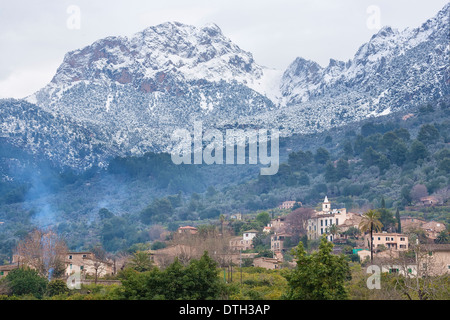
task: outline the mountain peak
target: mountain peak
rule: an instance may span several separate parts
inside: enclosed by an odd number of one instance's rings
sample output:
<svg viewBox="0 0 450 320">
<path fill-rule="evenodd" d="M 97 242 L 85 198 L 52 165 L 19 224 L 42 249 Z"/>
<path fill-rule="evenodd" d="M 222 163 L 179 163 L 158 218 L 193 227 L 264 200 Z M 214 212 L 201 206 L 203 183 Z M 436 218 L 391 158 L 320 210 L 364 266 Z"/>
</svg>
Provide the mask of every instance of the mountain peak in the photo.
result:
<svg viewBox="0 0 450 320">
<path fill-rule="evenodd" d="M 209 36 L 213 37 L 217 35 L 222 35 L 222 32 L 220 28 L 217 24 L 213 23 L 206 23 L 201 29 L 206 32 L 207 32 Z"/>
<path fill-rule="evenodd" d="M 52 84 L 69 84 L 80 81 L 92 81 L 96 82 L 113 81 L 122 84 L 132 83 L 139 86 L 144 79 L 155 79 L 161 71 L 165 74 L 175 74 L 179 77 L 191 79 L 202 79 L 212 81 L 227 80 L 245 81 L 248 77 L 257 79 L 261 77 L 261 67 L 255 64 L 252 54 L 241 49 L 228 38 L 223 35 L 219 27 L 215 23 L 210 23 L 200 28 L 174 21 L 168 21 L 145 29 L 129 37 L 108 37 L 97 41 L 81 49 L 69 52 L 52 80 Z"/>
</svg>

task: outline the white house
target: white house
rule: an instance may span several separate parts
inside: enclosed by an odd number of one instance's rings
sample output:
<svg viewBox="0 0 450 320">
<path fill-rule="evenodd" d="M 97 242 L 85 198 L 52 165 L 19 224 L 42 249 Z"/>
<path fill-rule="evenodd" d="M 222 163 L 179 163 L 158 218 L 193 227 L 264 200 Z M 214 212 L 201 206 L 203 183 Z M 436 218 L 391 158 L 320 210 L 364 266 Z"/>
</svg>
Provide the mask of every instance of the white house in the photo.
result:
<svg viewBox="0 0 450 320">
<path fill-rule="evenodd" d="M 323 234 L 327 234 L 327 239 L 332 242 L 334 235 L 329 232 L 329 228 L 333 225 L 344 227 L 344 225 L 347 230 L 349 226 L 348 222 L 352 222 L 356 224 L 359 219 L 355 219 L 358 215 L 354 213 L 347 212 L 346 208 L 335 209 L 331 209 L 331 204 L 326 196 L 322 205 L 322 211 L 316 211 L 312 216 L 307 222 L 306 229 L 307 229 L 308 239 L 312 240 L 321 238 Z"/>
<path fill-rule="evenodd" d="M 252 230 L 244 231 L 243 234 L 243 240 L 245 241 L 249 241 L 253 240 L 253 239 L 258 233 L 258 231 L 253 229 Z"/>
</svg>

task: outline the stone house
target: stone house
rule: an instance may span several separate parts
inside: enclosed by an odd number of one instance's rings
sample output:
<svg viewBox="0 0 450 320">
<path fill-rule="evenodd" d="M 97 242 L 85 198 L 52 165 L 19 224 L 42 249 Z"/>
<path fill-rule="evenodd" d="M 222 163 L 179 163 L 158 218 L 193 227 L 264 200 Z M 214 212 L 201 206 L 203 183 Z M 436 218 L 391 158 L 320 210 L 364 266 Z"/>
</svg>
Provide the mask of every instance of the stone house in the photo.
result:
<svg viewBox="0 0 450 320">
<path fill-rule="evenodd" d="M 271 236 L 271 251 L 274 252 L 282 252 L 284 249 L 284 245 L 286 238 L 290 237 L 292 235 L 285 233 L 276 233 Z"/>
<path fill-rule="evenodd" d="M 430 260 L 429 267 L 432 274 L 437 275 L 450 274 L 450 244 L 431 244 L 425 246 L 425 250 L 427 250 Z"/>
<path fill-rule="evenodd" d="M 296 202 L 297 201 L 286 201 L 282 202 L 279 206 L 279 209 L 292 209 L 294 206 Z M 300 207 L 301 206 L 301 202 L 299 202 Z"/>
<path fill-rule="evenodd" d="M 16 264 L 10 264 L 6 265 L 0 265 L 0 279 L 7 276 L 11 271 L 18 268 L 18 265 Z"/>
<path fill-rule="evenodd" d="M 97 274 L 98 277 L 102 277 L 108 275 L 112 275 L 115 273 L 114 266 L 112 262 L 106 260 L 102 260 L 95 257 L 94 253 L 90 252 L 68 252 L 66 256 L 65 265 L 65 275 L 68 276 L 78 272 L 85 275 L 93 275 Z"/>
<path fill-rule="evenodd" d="M 286 216 L 280 216 L 275 219 L 272 219 L 268 225 L 266 226 L 269 227 L 271 231 L 276 232 L 281 232 L 285 230 L 286 226 Z"/>
<path fill-rule="evenodd" d="M 234 237 L 230 239 L 229 244 L 230 248 L 234 251 L 245 250 L 252 249 L 253 247 L 253 241 L 254 237 L 258 234 L 257 230 L 251 229 L 253 230 L 250 230 L 244 231 L 242 237 L 240 236 Z"/>
</svg>

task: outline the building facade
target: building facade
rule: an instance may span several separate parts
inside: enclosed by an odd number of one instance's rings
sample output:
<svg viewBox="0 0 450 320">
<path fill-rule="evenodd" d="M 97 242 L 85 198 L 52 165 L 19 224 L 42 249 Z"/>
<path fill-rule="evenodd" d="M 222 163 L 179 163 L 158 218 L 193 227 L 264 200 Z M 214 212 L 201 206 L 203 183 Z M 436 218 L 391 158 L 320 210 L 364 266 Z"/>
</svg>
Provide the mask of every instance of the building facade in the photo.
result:
<svg viewBox="0 0 450 320">
<path fill-rule="evenodd" d="M 339 236 L 339 234 L 334 234 L 330 231 L 332 226 L 335 225 L 338 227 L 344 227 L 347 229 L 352 226 L 358 226 L 357 224 L 359 220 L 360 215 L 353 213 L 347 213 L 346 208 L 336 209 L 331 209 L 331 203 L 326 196 L 322 205 L 322 210 L 314 213 L 311 218 L 307 220 L 306 228 L 309 241 L 310 240 L 316 240 L 321 238 L 325 234 L 329 241 L 333 241 L 336 236 Z M 340 232 L 346 231 L 341 228 L 339 231 Z"/>
<path fill-rule="evenodd" d="M 96 258 L 92 252 L 68 252 L 66 256 L 65 266 L 66 265 L 65 271 L 65 275 L 69 276 L 75 273 L 78 273 L 86 275 L 97 275 L 98 277 L 102 277 L 106 275 L 110 275 L 114 274 L 114 266 L 112 262 L 101 260 Z"/>
<path fill-rule="evenodd" d="M 373 248 L 375 249 L 379 247 L 384 247 L 387 249 L 402 251 L 406 251 L 409 247 L 408 238 L 405 234 L 395 233 L 391 233 L 384 232 L 380 233 L 372 233 L 373 243 Z M 365 235 L 365 244 L 370 248 L 370 234 Z"/>
</svg>

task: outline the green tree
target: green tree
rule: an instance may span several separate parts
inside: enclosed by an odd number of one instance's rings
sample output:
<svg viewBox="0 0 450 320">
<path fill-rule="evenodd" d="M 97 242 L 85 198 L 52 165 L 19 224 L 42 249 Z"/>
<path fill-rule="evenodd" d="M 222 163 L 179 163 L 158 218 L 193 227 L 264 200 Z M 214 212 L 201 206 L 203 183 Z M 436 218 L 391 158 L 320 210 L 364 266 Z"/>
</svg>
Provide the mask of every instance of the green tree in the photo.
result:
<svg viewBox="0 0 450 320">
<path fill-rule="evenodd" d="M 265 226 L 269 223 L 271 219 L 269 213 L 265 211 L 262 211 L 264 212 L 260 212 L 256 217 L 257 222 L 258 221 L 261 226 Z"/>
<path fill-rule="evenodd" d="M 442 230 L 444 231 L 441 231 L 435 240 L 435 243 L 442 244 L 446 244 L 450 243 L 450 236 L 448 231 L 446 230 Z"/>
<path fill-rule="evenodd" d="M 322 164 L 328 163 L 326 162 L 330 160 L 330 154 L 328 150 L 322 147 L 321 147 L 316 150 L 316 154 L 314 156 L 315 163 Z"/>
<path fill-rule="evenodd" d="M 383 226 L 379 219 L 380 219 L 380 215 L 379 212 L 373 210 L 369 210 L 369 211 L 363 214 L 362 219 L 359 225 L 360 230 L 364 233 L 368 231 L 370 232 L 370 244 L 371 258 L 371 262 L 373 262 L 373 231 L 380 231 Z"/>
<path fill-rule="evenodd" d="M 404 141 L 398 139 L 393 142 L 391 147 L 388 152 L 388 157 L 391 162 L 399 166 L 402 166 L 406 160 L 407 159 L 408 149 Z"/>
<path fill-rule="evenodd" d="M 336 169 L 333 164 L 332 162 L 328 161 L 325 168 L 325 172 L 324 175 L 326 182 L 335 182 L 338 180 L 337 177 Z"/>
<path fill-rule="evenodd" d="M 140 216 L 142 222 L 146 224 L 150 224 L 156 222 L 160 222 L 165 220 L 167 216 L 169 216 L 173 213 L 173 209 L 172 204 L 167 198 L 163 198 L 161 199 L 157 199 L 153 200 L 151 204 L 148 207 L 141 211 Z"/>
<path fill-rule="evenodd" d="M 349 178 L 350 174 L 350 168 L 348 163 L 349 162 L 345 160 L 341 158 L 342 159 L 339 159 L 336 165 L 336 177 L 338 181 L 344 178 Z"/>
<path fill-rule="evenodd" d="M 195 300 L 218 299 L 225 288 L 218 274 L 219 270 L 215 261 L 209 257 L 208 253 L 205 251 L 201 258 L 191 260 L 188 266 L 183 266 L 178 258 L 164 270 L 155 267 L 148 271 L 142 272 L 138 272 L 131 268 L 127 268 L 119 274 L 122 282 L 121 298 L 127 300 L 146 300 L 155 299 L 178 300 Z"/>
<path fill-rule="evenodd" d="M 450 158 L 444 158 L 444 159 L 440 161 L 438 168 L 445 173 L 448 174 L 450 173 Z"/>
<path fill-rule="evenodd" d="M 69 287 L 68 289 L 67 284 L 64 280 L 60 279 L 54 279 L 49 282 L 47 286 L 47 295 L 51 297 L 57 295 L 64 294 L 69 292 Z"/>
<path fill-rule="evenodd" d="M 391 231 L 388 229 L 390 229 L 394 228 L 396 220 L 395 220 L 393 215 L 391 211 L 383 207 L 377 210 L 377 211 L 379 215 L 379 220 L 383 226 L 381 230 L 384 231 Z"/>
<path fill-rule="evenodd" d="M 39 299 L 43 297 L 47 287 L 47 279 L 40 276 L 36 270 L 27 268 L 19 268 L 10 272 L 6 277 L 6 282 L 13 295 L 21 296 L 19 295 L 32 295 Z"/>
<path fill-rule="evenodd" d="M 366 148 L 362 156 L 362 160 L 365 166 L 368 167 L 369 167 L 373 165 L 377 165 L 378 162 L 381 155 L 381 154 L 377 152 L 370 146 Z"/>
<path fill-rule="evenodd" d="M 406 185 L 402 187 L 401 192 L 402 203 L 405 204 L 410 204 L 412 200 L 411 193 L 411 188 L 408 186 Z"/>
<path fill-rule="evenodd" d="M 400 217 L 399 208 L 397 207 L 395 216 L 397 223 L 397 233 L 401 233 L 402 231 L 401 225 L 401 221 Z"/>
<path fill-rule="evenodd" d="M 212 299 L 218 299 L 223 289 L 223 284 L 218 274 L 219 271 L 217 263 L 210 257 L 206 251 L 199 260 L 192 260 L 187 268 L 186 267 L 187 279 L 189 280 L 187 293 L 188 293 L 187 299 L 201 300 Z"/>
<path fill-rule="evenodd" d="M 138 251 L 134 253 L 129 265 L 131 268 L 139 272 L 143 272 L 151 270 L 153 267 L 153 263 L 151 260 L 151 256 L 149 252 L 143 251 Z"/>
<path fill-rule="evenodd" d="M 298 184 L 302 186 L 306 186 L 310 185 L 310 180 L 308 174 L 307 174 L 304 172 L 302 172 L 298 177 Z"/>
<path fill-rule="evenodd" d="M 418 140 L 414 140 L 411 145 L 408 155 L 409 160 L 415 163 L 419 160 L 424 159 L 428 156 L 428 152 L 426 146 L 422 142 Z"/>
<path fill-rule="evenodd" d="M 433 124 L 425 124 L 421 126 L 421 127 L 418 134 L 417 139 L 418 140 L 425 144 L 433 143 L 437 141 L 439 138 L 439 132 Z"/>
<path fill-rule="evenodd" d="M 353 157 L 354 153 L 353 149 L 352 144 L 350 141 L 346 141 L 344 144 L 343 148 L 344 154 L 345 156 L 349 157 Z"/>
<path fill-rule="evenodd" d="M 297 171 L 301 169 L 311 163 L 313 159 L 313 154 L 309 151 L 304 152 L 301 150 L 297 151 L 299 152 L 294 152 L 290 153 L 288 159 L 288 163 L 291 168 L 293 171 Z"/>
<path fill-rule="evenodd" d="M 299 242 L 297 248 L 292 251 L 296 259 L 297 265 L 295 269 L 284 274 L 284 276 L 287 280 L 288 284 L 288 289 L 283 298 L 291 300 L 341 300 L 348 299 L 348 294 L 344 283 L 351 278 L 348 262 L 344 255 L 332 255 L 333 244 L 327 241 L 325 237 L 322 237 L 318 250 L 309 255 L 306 252 L 302 242 Z"/>
</svg>

